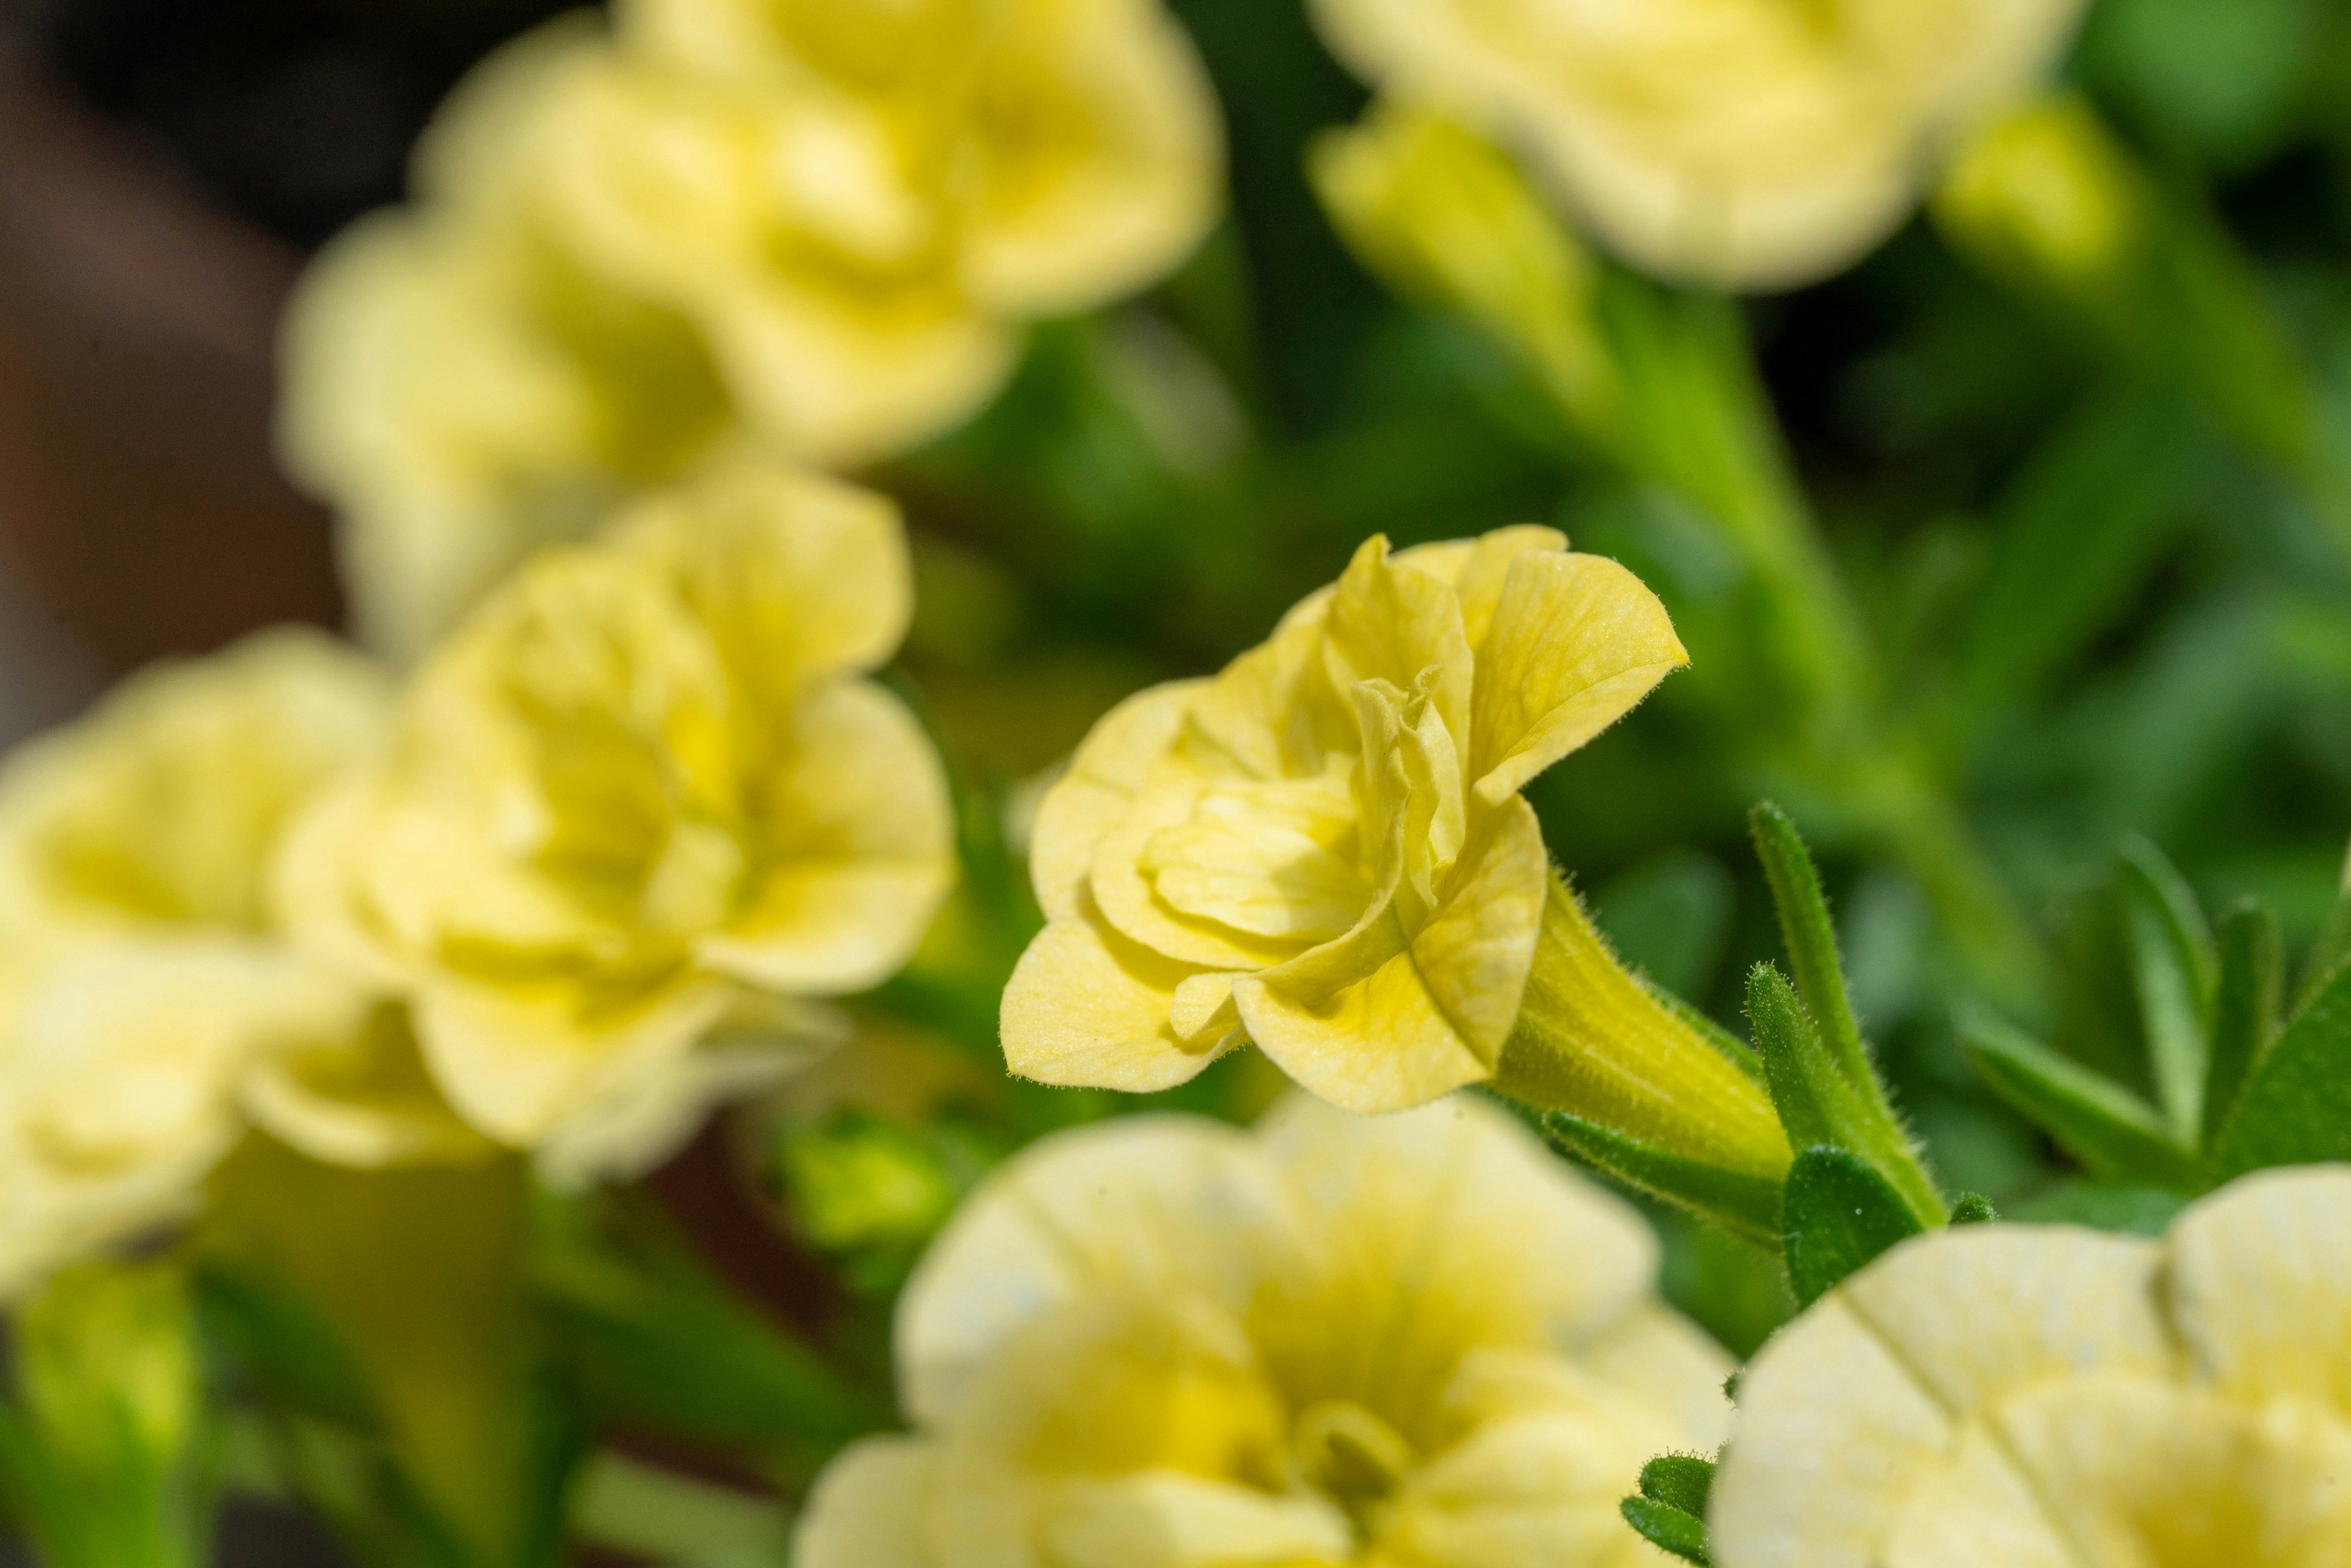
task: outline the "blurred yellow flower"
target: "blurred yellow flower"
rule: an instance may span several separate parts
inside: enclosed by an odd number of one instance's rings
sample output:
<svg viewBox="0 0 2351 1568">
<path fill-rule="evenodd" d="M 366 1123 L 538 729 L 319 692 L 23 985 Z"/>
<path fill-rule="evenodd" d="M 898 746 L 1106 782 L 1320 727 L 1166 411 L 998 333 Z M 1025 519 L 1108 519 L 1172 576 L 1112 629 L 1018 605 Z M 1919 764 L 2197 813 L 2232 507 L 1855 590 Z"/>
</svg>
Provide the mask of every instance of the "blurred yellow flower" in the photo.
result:
<svg viewBox="0 0 2351 1568">
<path fill-rule="evenodd" d="M 1220 134 L 1212 95 L 1186 38 L 1154 0 L 971 0 L 914 7 L 653 0 L 623 9 L 616 37 L 575 16 L 549 25 L 494 56 L 452 98 L 418 155 L 415 208 L 367 220 L 329 248 L 299 293 L 287 331 L 281 444 L 293 472 L 346 512 L 346 557 L 369 639 L 411 656 L 536 544 L 583 535 L 615 501 L 744 445 L 831 467 L 904 452 L 969 416 L 1009 374 L 1025 320 L 1092 308 L 1146 285 L 1177 264 L 1214 221 L 1221 186 Z"/>
<path fill-rule="evenodd" d="M 204 1174 L 241 1132 L 247 1113 L 323 1157 L 389 1157 L 464 1140 L 430 1092 L 355 1106 L 330 1091 L 290 1092 L 320 1066 L 375 1054 L 367 1032 L 379 998 L 297 955 L 283 942 L 266 889 L 269 863 L 296 813 L 376 745 L 391 708 L 390 688 L 375 669 L 319 634 L 289 630 L 263 633 L 208 660 L 165 665 L 134 677 L 82 721 L 24 748 L 0 772 L 0 1290 L 192 1204 Z"/>
<path fill-rule="evenodd" d="M 1607 559 L 1569 552 L 1556 531 L 1524 526 L 1393 554 L 1376 537 L 1359 550 L 1342 579 L 1293 608 L 1270 640 L 1210 680 L 1173 683 L 1137 695 L 1102 718 L 1040 807 L 1030 852 L 1034 880 L 1050 923 L 1023 956 L 1003 999 L 1002 1037 L 1014 1071 L 1047 1082 L 1152 1091 L 1184 1080 L 1246 1038 L 1314 1093 L 1359 1112 L 1406 1108 L 1492 1074 L 1527 987 L 1551 877 L 1538 825 L 1520 786 L 1618 718 L 1687 657 L 1658 600 L 1628 571 Z"/>
<path fill-rule="evenodd" d="M 2351 1166 L 2318 1166 L 2259 1173 L 2194 1204 L 2158 1241 L 2061 1228 L 1967 1226 L 1911 1240 L 1838 1289 L 1768 1346 L 1741 1379 L 1735 1435 L 1711 1493 L 1710 1549 L 1722 1568 L 2069 1568 L 2077 1564 L 2337 1568 L 2351 1563 Z"/>
<path fill-rule="evenodd" d="M 795 997 L 857 990 L 887 977 L 918 940 L 952 876 L 952 833 L 945 776 L 928 741 L 902 703 L 862 674 L 890 656 L 909 616 L 909 566 L 894 510 L 881 497 L 794 470 L 727 465 L 627 512 L 599 543 L 545 551 L 482 606 L 417 674 L 382 758 L 322 801 L 298 829 L 280 871 L 294 929 L 316 951 L 409 999 L 432 1076 L 471 1124 L 501 1142 L 590 1166 L 638 1163 L 715 1097 L 786 1071 L 812 1043 Z"/>
<path fill-rule="evenodd" d="M 1657 1245 L 1634 1210 L 1563 1167 L 1497 1108 L 1466 1100 L 1378 1120 L 1352 1117 L 1294 1095 L 1253 1133 L 1172 1115 L 1119 1120 L 1036 1144 L 981 1187 L 933 1247 L 902 1297 L 895 1325 L 900 1391 L 914 1436 L 868 1439 L 848 1449 L 816 1483 L 795 1546 L 801 1568 L 963 1568 L 964 1564 L 1052 1563 L 1059 1568 L 1299 1568 L 1308 1564 L 1444 1564 L 1447 1568 L 1627 1568 L 1655 1560 L 1616 1512 L 1646 1458 L 1719 1440 L 1727 1357 L 1653 1296 Z"/>
<path fill-rule="evenodd" d="M 1782 287 L 1814 279 L 1846 265 L 1896 226 L 1917 199 L 1938 155 L 2005 98 L 2023 92 L 2066 41 L 2082 0 L 1656 0 L 1632 6 L 1605 0 L 1315 0 L 1322 34 L 1358 71 L 1393 94 L 1435 103 L 1534 155 L 1599 239 L 1639 267 L 1677 279 L 1740 288 Z"/>
</svg>

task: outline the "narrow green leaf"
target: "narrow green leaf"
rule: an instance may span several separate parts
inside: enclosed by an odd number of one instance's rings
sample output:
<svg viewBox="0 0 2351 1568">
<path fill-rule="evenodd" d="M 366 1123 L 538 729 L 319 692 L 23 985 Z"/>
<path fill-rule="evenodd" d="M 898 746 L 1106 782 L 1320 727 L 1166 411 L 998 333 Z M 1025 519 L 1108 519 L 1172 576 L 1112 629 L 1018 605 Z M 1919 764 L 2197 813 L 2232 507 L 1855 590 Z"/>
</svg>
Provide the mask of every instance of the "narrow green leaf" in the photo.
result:
<svg viewBox="0 0 2351 1568">
<path fill-rule="evenodd" d="M 2220 1145 L 2253 1065 L 2262 1059 L 2276 1033 L 2283 984 L 2283 940 L 2276 920 L 2264 907 L 2248 899 L 2232 907 L 2224 917 L 2219 934 L 2220 970 L 2213 1011 L 2212 1045 L 2203 1106 L 2202 1146 L 2210 1150 Z"/>
<path fill-rule="evenodd" d="M 1672 1454 L 1654 1458 L 1644 1466 L 1638 1480 L 1642 1497 L 1702 1519 L 1706 1517 L 1716 1465 L 1712 1459 L 1694 1455 Z"/>
<path fill-rule="evenodd" d="M 1877 1097 L 1876 1080 L 1850 1004 L 1828 906 L 1813 862 L 1792 821 L 1778 806 L 1767 801 L 1756 805 L 1750 813 L 1750 832 L 1771 891 L 1798 990 L 1840 1071 L 1857 1092 Z"/>
<path fill-rule="evenodd" d="M 1953 1207 L 1949 1224 L 1956 1226 L 1996 1221 L 2001 1217 L 1990 1199 L 1980 1194 L 1968 1193 L 1962 1195 Z"/>
<path fill-rule="evenodd" d="M 2160 1114 L 2137 1096 L 1993 1019 L 1979 1016 L 1962 1020 L 1962 1046 L 1976 1071 L 1996 1092 L 2099 1176 L 2190 1190 L 2200 1185 L 2192 1154 L 2174 1138 Z"/>
<path fill-rule="evenodd" d="M 1628 1497 L 1620 1503 L 1620 1511 L 1626 1522 L 1641 1536 L 1660 1550 L 1691 1563 L 1711 1565 L 1704 1521 L 1681 1510 L 1641 1497 Z"/>
<path fill-rule="evenodd" d="M 1800 1306 L 1807 1306 L 1889 1248 L 1925 1229 L 1901 1196 L 1874 1166 L 1848 1150 L 1816 1145 L 1800 1153 L 1789 1176 L 1784 1201 L 1784 1251 L 1791 1284 Z"/>
<path fill-rule="evenodd" d="M 1918 1164 L 1904 1132 L 1874 1097 L 1867 1097 L 1842 1074 L 1811 1017 L 1784 977 L 1766 963 L 1750 973 L 1749 1011 L 1773 1102 L 1793 1146 L 1818 1145 L 1845 1149 L 1868 1163 L 1899 1192 L 1919 1225 L 1941 1225 L 1948 1214 L 1939 1195 Z"/>
<path fill-rule="evenodd" d="M 2203 1125 L 2203 1095 L 2209 1070 L 2209 1030 L 2218 968 L 2211 933 L 2185 881 L 2154 844 L 2135 837 L 2122 845 L 2119 883 L 2135 984 L 2158 1099 L 2173 1134 L 2184 1143 L 2197 1140 Z"/>
<path fill-rule="evenodd" d="M 1780 1187 L 1773 1182 L 1726 1170 L 1664 1151 L 1566 1112 L 1551 1112 L 1543 1124 L 1550 1135 L 1571 1154 L 1635 1186 L 1683 1207 L 1760 1245 L 1776 1249 L 1780 1240 Z"/>
<path fill-rule="evenodd" d="M 2351 967 L 2342 968 L 2285 1028 L 2265 1056 L 2256 1063 L 2215 1156 L 2216 1173 L 2223 1180 L 2256 1168 L 2351 1160 Z"/>
</svg>

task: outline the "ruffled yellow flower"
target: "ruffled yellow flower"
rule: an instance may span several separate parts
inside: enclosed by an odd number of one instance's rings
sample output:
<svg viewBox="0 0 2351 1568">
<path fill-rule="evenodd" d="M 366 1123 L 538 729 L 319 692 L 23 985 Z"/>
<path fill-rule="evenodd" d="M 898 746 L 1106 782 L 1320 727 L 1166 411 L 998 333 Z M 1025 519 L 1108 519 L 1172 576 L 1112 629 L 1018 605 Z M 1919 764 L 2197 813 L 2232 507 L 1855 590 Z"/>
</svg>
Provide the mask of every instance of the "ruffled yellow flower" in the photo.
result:
<svg viewBox="0 0 2351 1568">
<path fill-rule="evenodd" d="M 1842 267 L 1893 229 L 1919 197 L 1937 154 L 2039 75 L 2068 37 L 2082 0 L 1315 0 L 1323 36 L 1362 75 L 1400 96 L 1434 102 L 1535 155 L 1601 240 L 1638 266 L 1667 277 L 1744 289 L 1791 287 Z"/>
<path fill-rule="evenodd" d="M 461 1146 L 469 1139 L 421 1082 L 406 1096 L 379 1092 L 360 1105 L 327 1081 L 351 1079 L 357 1061 L 383 1083 L 402 1078 L 375 1033 L 381 999 L 297 954 L 284 942 L 267 891 L 268 865 L 296 814 L 377 744 L 391 708 L 390 686 L 371 666 L 319 634 L 280 630 L 206 660 L 164 666 L 133 678 L 84 720 L 23 749 L 0 771 L 0 1290 L 171 1215 L 192 1203 L 205 1174 L 252 1117 L 320 1156 L 361 1163 Z"/>
<path fill-rule="evenodd" d="M 378 762 L 327 798 L 298 828 L 281 869 L 294 928 L 317 950 L 410 1000 L 432 1076 L 470 1124 L 501 1142 L 568 1158 L 690 1121 L 702 1103 L 806 1050 L 793 997 L 857 990 L 887 977 L 918 939 L 952 877 L 951 817 L 940 763 L 906 707 L 862 674 L 889 657 L 910 612 L 910 570 L 895 513 L 881 497 L 796 471 L 727 466 L 627 513 L 600 543 L 546 551 L 483 605 L 421 670 L 404 698 L 392 745 Z"/>
<path fill-rule="evenodd" d="M 283 336 L 278 449 L 296 479 L 338 507 L 343 572 L 362 640 L 402 659 L 413 659 L 536 545 L 587 535 L 619 502 L 691 469 L 729 439 L 731 406 L 701 333 L 683 316 L 623 289 L 563 247 L 539 213 L 538 174 L 555 122 L 605 58 L 601 35 L 574 19 L 539 30 L 490 57 L 443 107 L 416 157 L 417 205 L 369 217 L 330 243 L 306 275 L 289 308 Z"/>
<path fill-rule="evenodd" d="M 982 1563 L 1082 1568 L 1303 1568 L 1310 1564 L 1443 1564 L 1447 1568 L 1627 1568 L 1654 1560 L 1616 1511 L 1648 1456 L 1719 1440 L 1726 1357 L 1653 1295 L 1657 1247 L 1632 1209 L 1564 1168 L 1498 1109 L 1468 1100 L 1379 1120 L 1350 1117 L 1297 1095 L 1253 1133 L 1172 1115 L 1117 1121 L 1037 1144 L 982 1186 L 936 1242 L 901 1298 L 895 1330 L 900 1394 L 916 1434 L 855 1444 L 816 1483 L 795 1547 L 802 1568 L 958 1568 Z"/>
<path fill-rule="evenodd" d="M 1768 1346 L 1741 1379 L 1735 1435 L 1711 1493 L 1713 1560 L 1726 1568 L 2339 1568 L 2351 1563 L 2351 1166 L 2317 1166 L 2256 1174 L 2191 1206 L 2159 1242 L 2063 1228 L 1964 1227 L 1909 1241 L 1839 1288 Z"/>
<path fill-rule="evenodd" d="M 287 325 L 281 442 L 290 469 L 346 513 L 345 555 L 366 635 L 412 656 L 538 543 L 583 536 L 614 503 L 744 445 L 831 467 L 901 453 L 967 417 L 1002 385 L 1029 319 L 1091 308 L 1144 286 L 1180 261 L 1213 221 L 1220 189 L 1220 137 L 1212 95 L 1186 37 L 1154 0 L 999 0 L 901 8 L 739 0 L 657 0 L 625 10 L 617 38 L 576 17 L 551 24 L 495 55 L 452 97 L 418 155 L 415 207 L 367 220 L 329 248 L 299 292 Z"/>
<path fill-rule="evenodd" d="M 1656 596 L 1613 560 L 1569 552 L 1556 531 L 1528 526 L 1391 554 L 1382 538 L 1364 544 L 1339 581 L 1296 606 L 1270 639 L 1211 680 L 1172 683 L 1134 696 L 1100 722 L 1040 807 L 1032 841 L 1032 873 L 1049 924 L 1021 959 L 1002 1002 L 1003 1043 L 1014 1071 L 1048 1082 L 1153 1091 L 1189 1078 L 1222 1051 L 1251 1040 L 1298 1082 L 1354 1111 L 1398 1110 L 1492 1075 L 1527 988 L 1551 878 L 1539 828 L 1519 788 L 1631 708 L 1687 656 Z"/>
</svg>

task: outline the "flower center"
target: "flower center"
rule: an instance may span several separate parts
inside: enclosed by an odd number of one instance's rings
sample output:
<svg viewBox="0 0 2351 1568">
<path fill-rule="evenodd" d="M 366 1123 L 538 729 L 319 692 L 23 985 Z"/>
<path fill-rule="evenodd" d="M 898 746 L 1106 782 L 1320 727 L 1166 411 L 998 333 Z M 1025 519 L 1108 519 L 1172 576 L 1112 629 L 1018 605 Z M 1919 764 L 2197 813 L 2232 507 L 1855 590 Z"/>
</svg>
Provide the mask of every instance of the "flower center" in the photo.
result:
<svg viewBox="0 0 2351 1568">
<path fill-rule="evenodd" d="M 1327 1400 L 1310 1406 L 1298 1416 L 1291 1437 L 1292 1453 L 1302 1480 L 1338 1505 L 1353 1523 L 1359 1540 L 1373 1535 L 1375 1516 L 1420 1458 L 1411 1443 L 1373 1411 L 1349 1401 Z"/>
</svg>

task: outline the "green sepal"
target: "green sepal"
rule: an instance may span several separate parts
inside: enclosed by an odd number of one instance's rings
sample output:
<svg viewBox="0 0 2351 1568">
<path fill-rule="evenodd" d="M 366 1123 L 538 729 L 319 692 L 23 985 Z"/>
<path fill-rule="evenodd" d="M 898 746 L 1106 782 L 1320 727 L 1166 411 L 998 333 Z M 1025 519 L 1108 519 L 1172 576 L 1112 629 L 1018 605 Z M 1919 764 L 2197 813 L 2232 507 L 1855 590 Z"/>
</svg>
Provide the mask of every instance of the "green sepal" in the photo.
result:
<svg viewBox="0 0 2351 1568">
<path fill-rule="evenodd" d="M 1777 806 L 1768 801 L 1757 804 L 1750 813 L 1750 833 L 1771 889 L 1797 989 L 1839 1071 L 1856 1092 L 1883 1100 L 1852 1009 L 1842 970 L 1834 925 L 1814 863 L 1790 818 Z"/>
<path fill-rule="evenodd" d="M 1619 1510 L 1627 1523 L 1646 1541 L 1658 1549 L 1689 1563 L 1707 1566 L 1712 1564 L 1704 1521 L 1681 1510 L 1637 1495 L 1622 1500 Z"/>
<path fill-rule="evenodd" d="M 1953 1207 L 1949 1223 L 1953 1226 L 1994 1222 L 2000 1218 L 1998 1210 L 1989 1198 L 1982 1195 L 1970 1192 L 1961 1195 Z"/>
<path fill-rule="evenodd" d="M 1873 1166 L 1898 1194 L 1921 1227 L 1943 1224 L 1947 1213 L 1939 1195 L 1918 1165 L 1907 1138 L 1877 1096 L 1855 1085 L 1841 1071 L 1811 1015 L 1785 977 L 1772 965 L 1761 964 L 1750 973 L 1749 1013 L 1775 1108 L 1793 1146 L 1822 1145 L 1844 1149 Z"/>
<path fill-rule="evenodd" d="M 2262 906 L 2248 899 L 2232 907 L 2224 917 L 2219 934 L 2220 968 L 2214 1000 L 2210 1056 L 2203 1103 L 2202 1146 L 2213 1150 L 2220 1145 L 2251 1074 L 2267 1052 L 2276 1034 L 2283 987 L 2283 939 L 2275 918 Z"/>
<path fill-rule="evenodd" d="M 2184 1143 L 2196 1141 L 2204 1124 L 2203 1104 L 2209 1065 L 2210 1023 L 2218 967 L 2211 934 L 2186 881 L 2150 841 L 2132 838 L 2120 850 L 2119 884 L 2124 934 L 2158 1103 L 2176 1138 Z"/>
<path fill-rule="evenodd" d="M 1644 1466 L 1639 1478 L 1639 1490 L 1643 1499 L 1668 1506 L 1703 1520 L 1706 1515 L 1716 1469 L 1715 1460 L 1692 1454 L 1669 1454 L 1652 1458 Z"/>
<path fill-rule="evenodd" d="M 2351 1160 L 2351 967 L 2338 972 L 2290 1023 L 2252 1071 L 2234 1115 L 2213 1155 L 2215 1174 L 2221 1181 L 2257 1168 Z"/>
<path fill-rule="evenodd" d="M 1553 1111 L 1545 1114 L 1543 1124 L 1550 1135 L 1570 1154 L 1632 1186 L 1680 1207 L 1761 1246 L 1776 1249 L 1780 1236 L 1780 1188 L 1776 1183 L 1730 1171 L 1663 1150 L 1569 1113 Z"/>
<path fill-rule="evenodd" d="M 2175 1139 L 2161 1115 L 2139 1097 L 1993 1019 L 1980 1015 L 1962 1020 L 1962 1048 L 1978 1074 L 2004 1099 L 2096 1175 L 2105 1178 L 2193 1191 L 2201 1185 L 2196 1155 Z"/>
<path fill-rule="evenodd" d="M 1801 1151 L 1790 1173 L 1784 1195 L 1784 1255 L 1793 1292 L 1800 1307 L 1805 1307 L 1891 1247 L 1926 1228 L 1885 1176 L 1874 1165 L 1849 1150 L 1817 1145 Z"/>
</svg>

